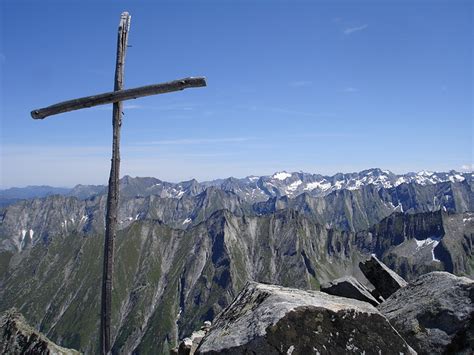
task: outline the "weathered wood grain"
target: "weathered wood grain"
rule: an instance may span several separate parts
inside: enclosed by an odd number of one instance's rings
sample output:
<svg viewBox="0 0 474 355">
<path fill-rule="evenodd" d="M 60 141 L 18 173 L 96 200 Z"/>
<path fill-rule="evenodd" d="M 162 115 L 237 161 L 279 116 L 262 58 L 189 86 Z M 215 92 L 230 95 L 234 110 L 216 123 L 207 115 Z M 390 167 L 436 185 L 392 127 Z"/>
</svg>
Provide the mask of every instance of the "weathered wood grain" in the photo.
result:
<svg viewBox="0 0 474 355">
<path fill-rule="evenodd" d="M 112 286 L 114 263 L 114 244 L 117 228 L 117 216 L 119 192 L 120 152 L 120 133 L 123 103 L 120 101 L 113 104 L 113 139 L 111 167 L 108 185 L 105 238 L 104 245 L 103 271 L 101 305 L 100 350 L 102 355 L 106 355 L 110 353 L 111 347 L 110 339 L 111 323 L 112 294 Z M 128 12 L 124 12 L 121 16 L 118 32 L 114 90 L 119 91 L 123 89 L 125 57 L 127 46 L 130 23 L 131 17 Z"/>
<path fill-rule="evenodd" d="M 190 77 L 163 83 L 149 85 L 131 89 L 121 90 L 95 95 L 80 98 L 66 101 L 43 108 L 33 110 L 31 113 L 32 118 L 37 119 L 43 119 L 50 116 L 70 111 L 101 105 L 119 102 L 138 98 L 148 96 L 173 92 L 195 87 L 202 87 L 206 86 L 206 79 L 203 77 Z"/>
</svg>

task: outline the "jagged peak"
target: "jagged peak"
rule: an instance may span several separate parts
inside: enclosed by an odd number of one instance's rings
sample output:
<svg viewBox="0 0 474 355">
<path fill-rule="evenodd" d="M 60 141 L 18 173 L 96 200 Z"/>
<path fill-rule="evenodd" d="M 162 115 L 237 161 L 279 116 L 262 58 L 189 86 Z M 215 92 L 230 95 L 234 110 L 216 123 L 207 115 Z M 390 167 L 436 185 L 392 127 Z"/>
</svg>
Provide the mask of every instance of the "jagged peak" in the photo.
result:
<svg viewBox="0 0 474 355">
<path fill-rule="evenodd" d="M 272 175 L 262 176 L 250 175 L 244 178 L 229 177 L 225 179 L 219 179 L 208 182 L 199 182 L 195 179 L 174 183 L 164 181 L 151 177 L 132 177 L 126 174 L 121 180 L 121 195 L 139 196 L 156 195 L 169 198 L 181 198 L 185 196 L 196 196 L 208 188 L 212 188 L 234 193 L 242 199 L 251 202 L 265 201 L 274 196 L 288 196 L 292 198 L 306 192 L 314 196 L 325 196 L 339 190 L 356 190 L 373 187 L 377 189 L 386 189 L 395 188 L 402 184 L 421 185 L 432 185 L 445 182 L 452 183 L 460 183 L 466 180 L 470 182 L 473 174 L 454 170 L 447 172 L 435 172 L 424 170 L 415 173 L 397 174 L 378 168 L 370 168 L 359 172 L 345 173 L 338 173 L 331 176 L 301 172 L 291 172 L 284 170 L 276 172 Z M 58 192 L 58 194 L 75 196 L 81 199 L 87 199 L 95 195 L 102 195 L 107 193 L 106 185 L 77 185 L 74 189 L 64 192 Z M 18 199 L 31 198 L 33 197 L 19 197 Z M 216 190 L 210 189 L 208 193 Z"/>
</svg>

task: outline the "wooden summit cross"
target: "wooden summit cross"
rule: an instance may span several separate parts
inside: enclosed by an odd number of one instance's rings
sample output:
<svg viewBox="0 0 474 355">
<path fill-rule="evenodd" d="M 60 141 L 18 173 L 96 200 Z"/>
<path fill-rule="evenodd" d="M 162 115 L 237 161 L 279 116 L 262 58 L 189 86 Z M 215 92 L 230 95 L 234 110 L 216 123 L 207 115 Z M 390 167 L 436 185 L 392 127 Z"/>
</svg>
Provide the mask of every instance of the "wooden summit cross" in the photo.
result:
<svg viewBox="0 0 474 355">
<path fill-rule="evenodd" d="M 108 188 L 106 223 L 104 253 L 101 308 L 100 350 L 102 354 L 107 354 L 111 351 L 110 336 L 111 310 L 112 282 L 114 247 L 114 241 L 116 234 L 117 216 L 119 189 L 120 148 L 119 150 L 121 119 L 123 108 L 122 101 L 153 95 L 177 91 L 193 87 L 202 87 L 207 85 L 204 77 L 192 77 L 160 84 L 156 84 L 125 90 L 123 88 L 124 65 L 131 17 L 127 11 L 121 14 L 118 35 L 114 91 L 97 95 L 70 100 L 32 111 L 31 116 L 35 119 L 42 119 L 52 115 L 94 106 L 113 103 L 113 138 L 111 167 Z"/>
</svg>

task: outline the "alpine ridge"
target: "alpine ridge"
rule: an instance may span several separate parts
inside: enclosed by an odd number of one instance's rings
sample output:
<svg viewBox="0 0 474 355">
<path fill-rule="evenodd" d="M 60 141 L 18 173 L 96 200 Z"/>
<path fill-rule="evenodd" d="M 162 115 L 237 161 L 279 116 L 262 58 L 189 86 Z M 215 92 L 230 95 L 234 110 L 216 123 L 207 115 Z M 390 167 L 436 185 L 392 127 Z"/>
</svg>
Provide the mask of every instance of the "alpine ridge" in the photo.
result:
<svg viewBox="0 0 474 355">
<path fill-rule="evenodd" d="M 232 178 L 211 182 L 199 183 L 195 180 L 174 184 L 151 178 L 133 178 L 126 176 L 121 179 L 119 218 L 119 228 L 125 228 L 135 220 L 146 219 L 158 220 L 174 228 L 186 229 L 203 221 L 217 210 L 226 209 L 237 215 L 263 215 L 283 209 L 298 210 L 328 228 L 352 231 L 365 230 L 394 212 L 415 213 L 441 210 L 460 213 L 474 210 L 474 202 L 472 188 L 472 174 L 461 174 L 453 171 L 449 173 L 422 173 L 399 176 L 377 168 L 351 174 L 337 174 L 332 177 L 302 173 L 288 173 L 282 172 L 266 177 L 248 177 L 240 180 Z M 40 241 L 45 242 L 55 235 L 63 233 L 100 233 L 105 227 L 106 188 L 90 187 L 79 185 L 66 195 L 56 195 L 33 199 L 23 199 L 0 209 L 0 250 L 19 251 Z"/>
<path fill-rule="evenodd" d="M 444 182 L 459 183 L 465 181 L 472 182 L 473 173 L 461 173 L 454 170 L 447 172 L 434 172 L 422 171 L 417 173 L 397 174 L 377 168 L 351 173 L 339 173 L 332 176 L 327 176 L 302 172 L 291 172 L 281 171 L 269 176 L 248 176 L 244 178 L 233 178 L 219 179 L 200 183 L 195 179 L 177 183 L 166 182 L 153 177 L 136 177 L 124 176 L 121 180 L 121 196 L 143 196 L 154 195 L 167 198 L 181 198 L 184 194 L 191 195 L 198 194 L 208 187 L 213 186 L 223 190 L 233 192 L 246 200 L 254 202 L 267 200 L 269 197 L 282 196 L 294 197 L 302 193 L 307 192 L 314 196 L 324 196 L 336 190 L 348 189 L 355 190 L 368 185 L 372 185 L 377 188 L 392 188 L 405 184 L 432 185 Z M 31 186 L 24 188 L 12 188 L 0 191 L 0 205 L 7 205 L 22 199 L 39 198 L 57 194 L 85 199 L 100 194 L 105 194 L 107 190 L 104 185 L 77 185 L 71 189 L 46 186 Z"/>
</svg>

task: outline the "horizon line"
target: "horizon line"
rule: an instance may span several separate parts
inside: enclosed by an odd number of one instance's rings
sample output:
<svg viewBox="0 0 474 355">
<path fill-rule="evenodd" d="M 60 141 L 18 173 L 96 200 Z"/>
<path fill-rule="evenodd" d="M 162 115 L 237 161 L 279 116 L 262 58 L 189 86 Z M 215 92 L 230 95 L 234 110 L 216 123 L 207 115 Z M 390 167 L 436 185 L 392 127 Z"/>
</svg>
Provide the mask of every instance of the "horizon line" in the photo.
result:
<svg viewBox="0 0 474 355">
<path fill-rule="evenodd" d="M 299 173 L 313 175 L 320 175 L 323 177 L 333 177 L 339 174 L 348 175 L 361 173 L 366 171 L 379 170 L 387 174 L 392 174 L 396 176 L 402 176 L 412 174 L 418 175 L 422 173 L 435 174 L 446 173 L 455 173 L 464 175 L 467 174 L 474 174 L 474 167 L 472 166 L 463 171 L 459 171 L 464 169 L 464 165 L 460 170 L 452 169 L 445 171 L 435 171 L 423 169 L 416 171 L 409 171 L 402 173 L 395 173 L 389 169 L 384 169 L 376 167 L 368 168 L 357 171 L 347 172 L 338 172 L 331 175 L 323 174 L 315 172 L 300 171 L 282 170 L 276 171 L 271 174 L 267 174 L 259 175 L 253 174 L 240 177 L 231 176 L 223 177 L 219 177 L 212 179 L 207 179 L 200 181 L 196 178 L 192 178 L 176 181 L 161 180 L 160 178 L 153 176 L 133 176 L 126 174 L 120 177 L 120 180 L 127 177 L 135 179 L 140 178 L 150 178 L 159 180 L 166 183 L 177 184 L 190 181 L 195 180 L 199 183 L 205 183 L 217 180 L 223 180 L 233 178 L 238 180 L 253 177 L 271 177 L 280 173 L 295 174 Z M 45 187 L 61 189 L 72 189 L 78 186 L 107 186 L 107 183 L 101 184 L 86 184 L 78 183 L 72 186 L 57 186 L 44 184 L 32 185 L 11 186 L 5 187 L 0 185 L 0 192 L 11 189 L 36 188 Z"/>
</svg>

